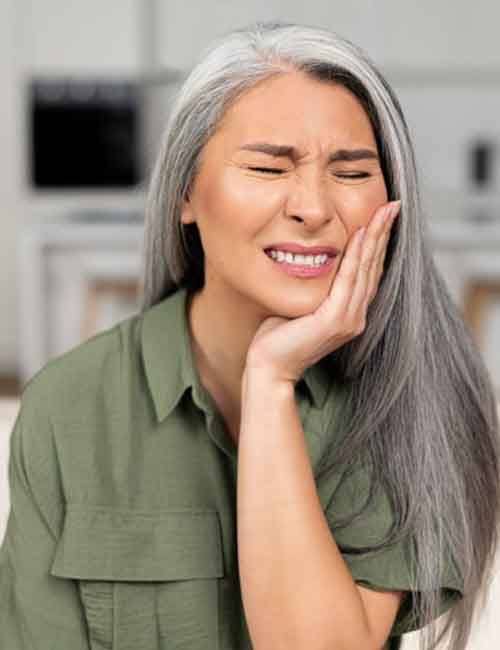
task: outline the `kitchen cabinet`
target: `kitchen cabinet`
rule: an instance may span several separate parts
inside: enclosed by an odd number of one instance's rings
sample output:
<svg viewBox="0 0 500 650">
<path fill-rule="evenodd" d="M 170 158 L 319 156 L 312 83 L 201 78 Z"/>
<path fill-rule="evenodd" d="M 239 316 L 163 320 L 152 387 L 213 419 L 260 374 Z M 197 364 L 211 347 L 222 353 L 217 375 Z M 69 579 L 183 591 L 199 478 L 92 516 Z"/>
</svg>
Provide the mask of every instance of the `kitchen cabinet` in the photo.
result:
<svg viewBox="0 0 500 650">
<path fill-rule="evenodd" d="M 89 321 L 88 309 L 90 292 L 94 282 L 104 280 L 120 284 L 126 288 L 139 281 L 143 227 L 142 223 L 76 223 L 62 219 L 51 222 L 32 224 L 21 232 L 18 254 L 19 270 L 19 372 L 22 385 L 50 359 L 63 353 L 76 345 L 91 334 L 86 327 Z M 91 314 L 97 332 L 136 312 L 138 308 L 137 301 L 105 300 L 99 309 L 99 321 Z M 130 295 L 128 288 L 123 294 Z"/>
<path fill-rule="evenodd" d="M 436 264 L 444 279 L 452 297 L 459 308 L 481 352 L 500 399 L 500 357 L 498 345 L 499 339 L 495 332 L 493 316 L 500 305 L 500 217 L 482 221 L 463 218 L 444 220 L 431 224 L 432 242 Z"/>
</svg>

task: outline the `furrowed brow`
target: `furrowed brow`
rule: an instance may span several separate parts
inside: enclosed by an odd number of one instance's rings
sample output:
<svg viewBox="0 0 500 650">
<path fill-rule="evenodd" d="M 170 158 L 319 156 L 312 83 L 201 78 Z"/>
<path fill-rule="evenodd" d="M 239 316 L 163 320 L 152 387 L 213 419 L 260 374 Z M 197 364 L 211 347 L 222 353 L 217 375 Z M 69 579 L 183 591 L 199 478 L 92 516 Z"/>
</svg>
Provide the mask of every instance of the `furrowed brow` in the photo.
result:
<svg viewBox="0 0 500 650">
<path fill-rule="evenodd" d="M 287 145 L 279 145 L 263 142 L 257 142 L 253 143 L 248 143 L 239 148 L 242 150 L 262 153 L 276 157 L 287 157 L 295 161 L 300 158 L 300 153 L 295 147 Z M 353 162 L 368 159 L 378 160 L 379 158 L 376 152 L 371 149 L 363 148 L 359 149 L 339 149 L 331 153 L 329 157 L 329 163 L 338 162 Z"/>
</svg>

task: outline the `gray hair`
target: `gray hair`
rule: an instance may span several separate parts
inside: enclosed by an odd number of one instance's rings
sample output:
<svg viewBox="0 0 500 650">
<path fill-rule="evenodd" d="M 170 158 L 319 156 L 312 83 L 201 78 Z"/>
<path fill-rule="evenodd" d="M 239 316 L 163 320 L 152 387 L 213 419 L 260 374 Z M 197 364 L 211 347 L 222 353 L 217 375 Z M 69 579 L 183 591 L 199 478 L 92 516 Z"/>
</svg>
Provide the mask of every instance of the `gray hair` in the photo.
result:
<svg viewBox="0 0 500 650">
<path fill-rule="evenodd" d="M 142 312 L 175 291 L 180 284 L 194 289 L 203 286 L 204 255 L 196 224 L 180 225 L 180 206 L 198 171 L 202 149 L 217 128 L 230 103 L 260 81 L 297 69 L 317 80 L 343 85 L 356 95 L 370 119 L 377 142 L 389 200 L 401 198 L 402 206 L 389 240 L 383 275 L 375 298 L 370 302 L 364 332 L 327 357 L 335 374 L 348 389 L 342 439 L 332 441 L 324 457 L 334 462 L 321 468 L 321 474 L 339 468 L 353 469 L 359 461 L 370 464 L 372 488 L 362 510 L 339 522 L 339 528 L 362 516 L 379 485 L 387 492 L 394 510 L 395 524 L 380 544 L 359 549 L 370 552 L 411 535 L 415 542 L 414 609 L 418 628 L 434 621 L 440 612 L 436 576 L 441 575 L 444 559 L 449 556 L 462 575 L 464 594 L 446 613 L 446 625 L 437 638 L 437 625 L 426 625 L 420 639 L 420 648 L 430 649 L 451 632 L 449 649 L 465 650 L 476 608 L 484 606 L 498 541 L 500 513 L 500 457 L 499 426 L 494 389 L 483 360 L 434 263 L 425 215 L 421 206 L 414 152 L 405 118 L 395 93 L 367 55 L 351 42 L 325 29 L 282 22 L 260 22 L 225 35 L 212 43 L 182 85 L 173 104 L 152 175 L 147 198 L 142 281 Z"/>
</svg>

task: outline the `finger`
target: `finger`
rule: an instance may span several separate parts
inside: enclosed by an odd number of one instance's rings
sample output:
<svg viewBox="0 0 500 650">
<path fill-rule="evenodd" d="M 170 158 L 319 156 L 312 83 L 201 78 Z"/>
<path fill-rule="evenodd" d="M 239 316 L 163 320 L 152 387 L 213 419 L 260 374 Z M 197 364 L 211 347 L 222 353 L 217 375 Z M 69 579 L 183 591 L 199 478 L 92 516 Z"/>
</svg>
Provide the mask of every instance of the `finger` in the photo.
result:
<svg viewBox="0 0 500 650">
<path fill-rule="evenodd" d="M 359 228 L 351 237 L 348 244 L 330 289 L 328 300 L 328 310 L 329 314 L 334 314 L 344 318 L 352 296 L 357 277 L 362 246 L 362 228 Z"/>
<path fill-rule="evenodd" d="M 386 208 L 381 208 L 374 216 L 368 226 L 359 263 L 359 268 L 357 277 L 347 315 L 354 322 L 360 319 L 364 319 L 369 288 L 369 279 L 372 271 L 372 267 L 376 266 L 377 258 L 377 252 L 379 248 L 380 241 L 383 237 L 386 231 L 386 225 L 385 218 Z"/>
<path fill-rule="evenodd" d="M 377 292 L 381 276 L 382 276 L 384 263 L 393 223 L 395 218 L 390 218 L 384 226 L 384 231 L 378 242 L 374 261 L 370 270 L 368 284 L 367 302 L 370 304 Z"/>
<path fill-rule="evenodd" d="M 388 241 L 388 237 L 384 236 L 380 243 L 379 249 L 376 255 L 376 259 L 370 271 L 368 292 L 367 293 L 367 306 L 371 303 L 375 296 L 378 290 L 380 281 L 383 271 L 383 267 Z"/>
</svg>

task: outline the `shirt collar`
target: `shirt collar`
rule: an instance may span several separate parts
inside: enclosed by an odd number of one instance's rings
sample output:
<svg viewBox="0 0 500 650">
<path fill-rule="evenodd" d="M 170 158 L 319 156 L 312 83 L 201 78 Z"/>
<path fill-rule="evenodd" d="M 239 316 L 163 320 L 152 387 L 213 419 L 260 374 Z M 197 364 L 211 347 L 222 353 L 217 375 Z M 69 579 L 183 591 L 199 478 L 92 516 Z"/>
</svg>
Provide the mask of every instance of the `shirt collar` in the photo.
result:
<svg viewBox="0 0 500 650">
<path fill-rule="evenodd" d="M 186 390 L 191 387 L 193 398 L 201 407 L 207 408 L 206 392 L 201 383 L 194 361 L 186 306 L 189 296 L 187 288 L 182 286 L 143 313 L 141 336 L 142 357 L 147 381 L 152 397 L 158 422 L 169 415 L 178 403 Z M 324 404 L 331 380 L 331 371 L 326 368 L 324 364 L 318 363 L 306 369 L 300 382 L 304 381 L 311 396 L 315 407 L 321 408 Z"/>
</svg>

